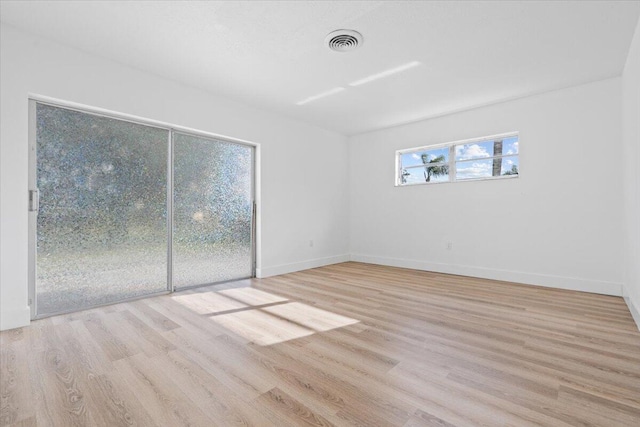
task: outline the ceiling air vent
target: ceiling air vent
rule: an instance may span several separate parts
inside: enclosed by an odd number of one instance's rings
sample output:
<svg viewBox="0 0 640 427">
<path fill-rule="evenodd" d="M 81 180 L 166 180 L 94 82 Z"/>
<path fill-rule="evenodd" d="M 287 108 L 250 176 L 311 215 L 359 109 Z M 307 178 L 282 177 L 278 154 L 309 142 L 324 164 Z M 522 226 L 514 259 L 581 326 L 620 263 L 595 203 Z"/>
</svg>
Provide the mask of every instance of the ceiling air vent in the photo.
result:
<svg viewBox="0 0 640 427">
<path fill-rule="evenodd" d="M 336 30 L 327 35 L 325 41 L 330 50 L 341 52 L 347 52 L 355 49 L 362 44 L 363 40 L 362 36 L 359 32 L 351 30 Z"/>
</svg>

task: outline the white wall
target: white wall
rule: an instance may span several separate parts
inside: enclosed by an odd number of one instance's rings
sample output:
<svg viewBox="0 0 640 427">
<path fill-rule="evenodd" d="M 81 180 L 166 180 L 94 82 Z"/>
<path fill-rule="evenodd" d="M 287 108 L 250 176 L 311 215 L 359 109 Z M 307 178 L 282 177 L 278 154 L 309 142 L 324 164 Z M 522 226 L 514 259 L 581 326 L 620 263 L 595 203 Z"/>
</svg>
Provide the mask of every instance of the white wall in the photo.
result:
<svg viewBox="0 0 640 427">
<path fill-rule="evenodd" d="M 625 299 L 640 329 L 640 22 L 638 22 L 622 77 L 622 97 L 623 109 L 622 127 L 624 174 L 624 222 L 625 226 L 624 243 L 624 271 Z"/>
<path fill-rule="evenodd" d="M 27 285 L 28 224 L 27 220 L 28 94 L 37 94 L 260 143 L 261 159 L 261 209 L 259 213 L 261 232 L 259 243 L 259 275 L 265 276 L 307 268 L 348 259 L 348 224 L 347 149 L 345 137 L 302 123 L 257 110 L 106 60 L 29 35 L 3 24 L 0 39 L 0 90 L 2 94 L 0 108 L 0 294 L 0 329 L 8 329 L 28 324 Z M 313 247 L 308 246 L 311 239 L 315 242 Z"/>
<path fill-rule="evenodd" d="M 0 42 L 0 330 L 28 324 L 27 289 L 27 94 L 38 94 L 260 143 L 261 158 L 261 230 L 259 272 L 262 277 L 347 260 L 349 251 L 355 260 L 619 295 L 623 292 L 636 312 L 640 306 L 639 228 L 640 160 L 640 30 L 636 32 L 623 77 L 557 91 L 349 138 L 348 149 L 343 136 L 216 97 L 180 84 L 32 36 L 2 24 Z M 519 179 L 394 188 L 394 150 L 505 132 L 520 131 L 521 173 Z M 624 176 L 619 172 L 620 150 L 624 149 Z M 452 251 L 444 248 L 447 241 L 454 243 Z"/>
<path fill-rule="evenodd" d="M 621 132 L 621 79 L 614 78 L 371 133 L 350 138 L 351 244 L 352 259 L 375 263 L 617 295 L 622 293 L 622 175 L 620 170 Z M 394 187 L 394 150 L 497 134 L 511 131 L 520 131 L 520 177 L 515 179 Z M 447 240 L 453 243 L 452 251 L 445 248 Z"/>
</svg>

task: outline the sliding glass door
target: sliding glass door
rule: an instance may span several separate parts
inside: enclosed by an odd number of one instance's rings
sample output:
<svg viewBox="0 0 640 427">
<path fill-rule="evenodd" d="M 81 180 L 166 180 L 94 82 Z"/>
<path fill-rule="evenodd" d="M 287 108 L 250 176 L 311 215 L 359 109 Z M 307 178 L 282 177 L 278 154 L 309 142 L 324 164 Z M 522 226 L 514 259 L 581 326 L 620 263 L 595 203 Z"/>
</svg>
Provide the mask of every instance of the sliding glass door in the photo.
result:
<svg viewBox="0 0 640 427">
<path fill-rule="evenodd" d="M 31 107 L 30 176 L 30 271 L 32 316 L 39 317 L 111 303 L 151 294 L 170 291 L 174 288 L 200 285 L 253 276 L 253 244 L 252 222 L 253 188 L 253 147 L 175 132 L 169 129 L 32 101 Z"/>
<path fill-rule="evenodd" d="M 36 165 L 39 200 L 36 227 L 36 289 L 37 315 L 44 315 L 74 310 L 167 290 L 167 188 L 166 184 L 169 134 L 167 130 L 36 103 Z"/>
<path fill-rule="evenodd" d="M 250 277 L 252 276 L 252 253 L 253 147 L 180 133 L 174 133 L 174 190 L 173 281 L 174 288 L 180 288 Z"/>
</svg>

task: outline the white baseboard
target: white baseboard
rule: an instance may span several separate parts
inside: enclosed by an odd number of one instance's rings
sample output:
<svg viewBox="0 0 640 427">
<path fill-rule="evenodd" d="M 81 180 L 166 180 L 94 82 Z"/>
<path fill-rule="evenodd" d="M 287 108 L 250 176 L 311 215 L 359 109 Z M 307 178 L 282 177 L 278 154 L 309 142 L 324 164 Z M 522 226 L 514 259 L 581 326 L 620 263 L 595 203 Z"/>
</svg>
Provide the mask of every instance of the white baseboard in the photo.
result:
<svg viewBox="0 0 640 427">
<path fill-rule="evenodd" d="M 581 291 L 616 296 L 622 296 L 623 287 L 621 283 L 588 280 L 584 279 L 495 269 L 402 259 L 360 254 L 346 254 L 335 256 L 307 260 L 299 262 L 256 269 L 256 277 L 263 278 L 284 274 L 345 262 L 351 261 L 452 274 L 498 280 L 556 288 Z M 18 309 L 3 310 L 0 314 L 0 330 L 7 330 L 30 325 L 30 308 L 26 306 Z M 626 295 L 624 298 L 637 325 L 640 330 L 640 309 Z"/>
<path fill-rule="evenodd" d="M 360 254 L 351 254 L 351 260 L 353 261 L 413 269 L 497 280 L 571 290 L 581 291 L 616 296 L 622 296 L 622 283 L 596 281 L 579 278 L 557 276 L 487 268 L 449 264 L 383 257 Z"/>
<path fill-rule="evenodd" d="M 349 254 L 307 260 L 295 263 L 287 264 L 256 269 L 256 277 L 260 278 L 264 278 L 314 268 L 350 261 L 351 258 Z"/>
<path fill-rule="evenodd" d="M 23 308 L 19 308 L 5 309 L 0 313 L 0 331 L 8 330 L 26 326 L 30 325 L 30 321 L 31 315 L 30 308 L 31 307 L 27 306 Z"/>
<path fill-rule="evenodd" d="M 624 299 L 637 326 L 640 331 L 640 310 L 628 296 L 625 296 Z"/>
</svg>

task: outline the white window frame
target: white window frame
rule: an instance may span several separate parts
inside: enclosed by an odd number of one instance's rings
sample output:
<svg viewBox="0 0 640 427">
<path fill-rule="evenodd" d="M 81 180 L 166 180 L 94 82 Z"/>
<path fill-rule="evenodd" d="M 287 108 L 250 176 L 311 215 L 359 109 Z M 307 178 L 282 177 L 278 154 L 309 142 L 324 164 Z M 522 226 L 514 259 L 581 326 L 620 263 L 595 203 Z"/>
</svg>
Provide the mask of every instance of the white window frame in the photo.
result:
<svg viewBox="0 0 640 427">
<path fill-rule="evenodd" d="M 406 149 L 397 150 L 395 153 L 395 186 L 400 187 L 429 184 L 443 184 L 455 182 L 462 182 L 505 179 L 519 178 L 520 174 L 520 169 L 517 174 L 463 179 L 456 179 L 456 168 L 458 163 L 462 163 L 481 160 L 492 160 L 507 157 L 516 157 L 520 158 L 520 150 L 515 154 L 502 154 L 497 156 L 481 157 L 471 159 L 455 160 L 457 146 L 500 139 L 504 139 L 517 137 L 520 142 L 519 131 L 510 132 L 480 137 L 438 144 L 428 145 Z M 438 166 L 446 164 L 449 166 L 448 181 L 402 183 L 402 171 L 408 169 L 424 169 L 426 165 L 418 165 L 406 167 L 402 167 L 402 156 L 406 154 L 442 149 L 443 148 L 449 148 L 449 158 L 447 163 L 442 162 L 435 163 L 431 166 Z"/>
</svg>

